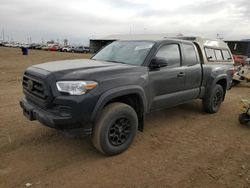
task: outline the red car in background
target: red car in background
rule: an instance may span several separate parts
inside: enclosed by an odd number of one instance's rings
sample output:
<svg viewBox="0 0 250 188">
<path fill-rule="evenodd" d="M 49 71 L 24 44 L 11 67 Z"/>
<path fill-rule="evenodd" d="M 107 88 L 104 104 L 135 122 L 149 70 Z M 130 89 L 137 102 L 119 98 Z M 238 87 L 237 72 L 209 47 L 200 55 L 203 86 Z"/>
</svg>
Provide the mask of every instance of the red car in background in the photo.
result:
<svg viewBox="0 0 250 188">
<path fill-rule="evenodd" d="M 234 41 L 225 41 L 230 49 L 232 54 L 233 54 L 234 61 L 236 66 L 243 65 L 245 64 L 245 60 L 248 58 L 250 58 L 250 40 L 248 39 L 242 39 L 244 40 Z"/>
<path fill-rule="evenodd" d="M 58 51 L 60 48 L 61 47 L 57 44 L 52 44 L 54 45 L 50 45 L 48 49 L 50 51 Z"/>
<path fill-rule="evenodd" d="M 233 55 L 234 61 L 236 66 L 242 65 L 246 65 L 245 64 L 247 57 L 248 56 L 240 55 Z"/>
</svg>

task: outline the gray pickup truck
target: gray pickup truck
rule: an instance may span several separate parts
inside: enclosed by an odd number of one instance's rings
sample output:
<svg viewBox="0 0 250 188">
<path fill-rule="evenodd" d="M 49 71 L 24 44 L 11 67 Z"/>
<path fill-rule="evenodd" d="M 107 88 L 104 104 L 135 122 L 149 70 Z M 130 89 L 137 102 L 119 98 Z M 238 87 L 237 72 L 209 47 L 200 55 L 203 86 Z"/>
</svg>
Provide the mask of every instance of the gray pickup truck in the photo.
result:
<svg viewBox="0 0 250 188">
<path fill-rule="evenodd" d="M 116 41 L 105 47 L 90 59 L 83 59 L 52 62 L 31 66 L 24 72 L 22 84 L 25 97 L 20 102 L 24 115 L 30 120 L 37 120 L 47 126 L 65 131 L 78 130 L 91 136 L 93 144 L 98 150 L 107 155 L 116 155 L 126 150 L 132 142 L 138 130 L 143 131 L 144 119 L 146 114 L 156 110 L 172 107 L 196 99 L 202 99 L 205 112 L 216 113 L 224 100 L 226 92 L 230 87 L 234 70 L 232 56 L 226 44 L 218 40 L 210 40 L 193 37 L 182 38 L 171 38 L 128 40 Z"/>
</svg>

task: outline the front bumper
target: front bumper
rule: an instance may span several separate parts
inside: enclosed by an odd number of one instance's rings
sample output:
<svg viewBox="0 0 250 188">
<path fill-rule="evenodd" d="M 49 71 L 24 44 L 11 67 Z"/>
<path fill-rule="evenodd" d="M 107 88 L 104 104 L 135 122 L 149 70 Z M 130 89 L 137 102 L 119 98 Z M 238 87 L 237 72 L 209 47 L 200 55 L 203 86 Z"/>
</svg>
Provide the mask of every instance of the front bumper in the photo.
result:
<svg viewBox="0 0 250 188">
<path fill-rule="evenodd" d="M 90 107 L 95 105 L 87 103 L 88 109 L 84 101 L 80 102 L 75 100 L 71 98 L 67 100 L 59 97 L 53 103 L 51 108 L 42 108 L 28 100 L 24 98 L 20 101 L 20 105 L 23 110 L 23 115 L 32 121 L 37 120 L 44 125 L 53 128 L 61 130 L 65 130 L 80 129 L 86 134 L 91 134 L 92 130 L 92 123 L 90 119 L 92 111 Z M 66 102 L 67 106 L 64 105 Z"/>
</svg>

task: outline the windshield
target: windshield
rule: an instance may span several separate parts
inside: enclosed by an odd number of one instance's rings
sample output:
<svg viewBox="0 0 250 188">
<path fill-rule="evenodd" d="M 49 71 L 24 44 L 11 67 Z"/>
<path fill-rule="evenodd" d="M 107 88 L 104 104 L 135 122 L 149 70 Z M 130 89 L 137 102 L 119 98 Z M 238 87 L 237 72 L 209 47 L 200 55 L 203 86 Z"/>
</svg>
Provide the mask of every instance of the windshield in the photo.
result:
<svg viewBox="0 0 250 188">
<path fill-rule="evenodd" d="M 97 53 L 92 59 L 95 60 L 100 60 L 114 62 L 127 64 L 134 65 L 142 65 L 146 57 L 154 44 L 153 42 L 143 41 L 117 41 L 110 44 Z"/>
</svg>

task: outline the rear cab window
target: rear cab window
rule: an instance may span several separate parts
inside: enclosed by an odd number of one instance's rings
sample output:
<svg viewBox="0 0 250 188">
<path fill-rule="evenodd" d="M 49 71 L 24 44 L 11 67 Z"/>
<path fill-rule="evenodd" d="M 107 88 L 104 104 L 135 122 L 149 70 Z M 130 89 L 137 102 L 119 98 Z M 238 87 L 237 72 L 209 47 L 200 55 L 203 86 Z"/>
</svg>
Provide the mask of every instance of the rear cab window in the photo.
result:
<svg viewBox="0 0 250 188">
<path fill-rule="evenodd" d="M 215 54 L 214 49 L 209 48 L 205 48 L 206 56 L 208 61 L 216 61 L 216 57 Z"/>
<path fill-rule="evenodd" d="M 217 62 L 218 61 L 223 61 L 223 58 L 221 50 L 216 49 L 215 52 Z"/>
<path fill-rule="evenodd" d="M 228 50 L 226 49 L 216 49 L 205 47 L 205 51 L 207 60 L 210 62 L 223 62 L 227 61 L 227 62 L 232 60 L 232 58 Z"/>
<path fill-rule="evenodd" d="M 223 58 L 225 61 L 229 61 L 233 59 L 232 58 L 228 50 L 222 50 Z"/>
</svg>

